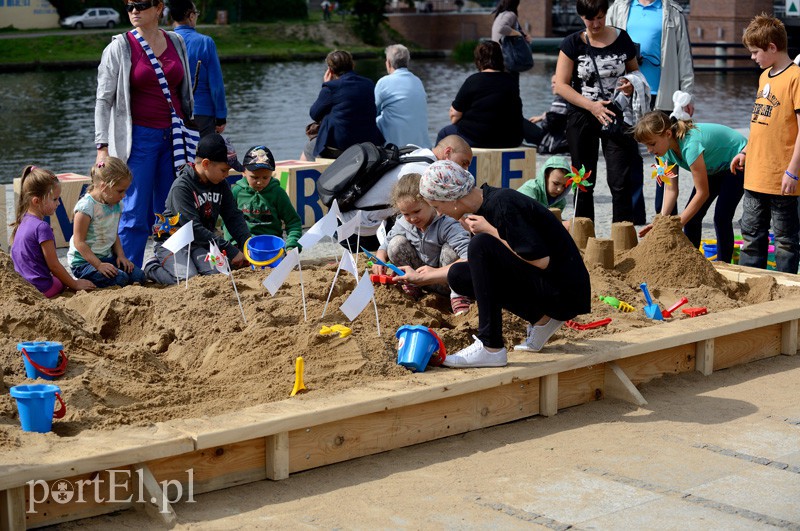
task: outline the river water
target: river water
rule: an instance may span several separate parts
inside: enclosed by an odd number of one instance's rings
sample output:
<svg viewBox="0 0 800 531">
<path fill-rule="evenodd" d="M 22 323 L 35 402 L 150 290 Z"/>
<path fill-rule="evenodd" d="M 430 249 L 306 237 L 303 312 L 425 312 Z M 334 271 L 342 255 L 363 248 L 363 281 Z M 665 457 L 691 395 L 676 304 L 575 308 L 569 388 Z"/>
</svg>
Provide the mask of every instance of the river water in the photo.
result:
<svg viewBox="0 0 800 531">
<path fill-rule="evenodd" d="M 0 75 L 0 183 L 8 183 L 19 174 L 24 166 L 31 163 L 60 172 L 87 173 L 94 160 L 94 112 L 96 70 L 88 69 L 75 71 L 46 71 Z M 305 143 L 304 127 L 310 120 L 307 111 L 316 98 L 322 81 L 324 61 L 307 62 L 223 64 L 229 111 L 227 133 L 241 155 L 251 145 L 263 143 L 270 147 L 278 160 L 297 159 Z M 702 73 L 696 77 L 697 120 L 721 123 L 736 128 L 746 128 L 757 85 L 756 74 L 724 74 Z M 445 60 L 413 60 L 411 68 L 424 82 L 428 96 L 430 136 L 434 139 L 439 128 L 447 124 L 449 105 L 465 78 L 475 71 L 472 64 L 460 64 Z M 547 110 L 551 100 L 549 81 L 555 66 L 555 56 L 538 56 L 534 69 L 521 75 L 521 94 L 526 117 Z M 384 74 L 382 60 L 364 60 L 357 63 L 357 71 L 375 80 Z"/>
</svg>

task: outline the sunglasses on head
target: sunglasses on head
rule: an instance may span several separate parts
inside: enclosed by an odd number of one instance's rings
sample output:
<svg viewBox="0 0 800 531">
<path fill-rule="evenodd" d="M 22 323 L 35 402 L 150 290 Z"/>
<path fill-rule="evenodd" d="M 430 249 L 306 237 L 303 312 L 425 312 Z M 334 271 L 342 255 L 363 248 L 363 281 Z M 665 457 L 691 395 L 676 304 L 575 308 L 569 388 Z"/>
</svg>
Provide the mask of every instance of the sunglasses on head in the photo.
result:
<svg viewBox="0 0 800 531">
<path fill-rule="evenodd" d="M 150 2 L 144 2 L 126 3 L 126 9 L 129 14 L 135 10 L 136 10 L 141 12 L 155 6 L 157 3 L 151 0 Z"/>
</svg>

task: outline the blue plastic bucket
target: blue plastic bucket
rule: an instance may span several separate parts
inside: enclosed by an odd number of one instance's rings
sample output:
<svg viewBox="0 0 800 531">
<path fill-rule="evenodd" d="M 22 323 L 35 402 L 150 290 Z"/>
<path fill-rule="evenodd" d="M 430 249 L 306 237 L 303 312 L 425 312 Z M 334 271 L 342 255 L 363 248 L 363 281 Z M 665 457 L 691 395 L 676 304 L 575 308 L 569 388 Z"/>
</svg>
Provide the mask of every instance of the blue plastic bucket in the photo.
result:
<svg viewBox="0 0 800 531">
<path fill-rule="evenodd" d="M 717 245 L 703 242 L 703 250 L 705 258 L 712 258 L 716 257 L 717 253 Z"/>
<path fill-rule="evenodd" d="M 427 327 L 420 325 L 403 325 L 396 331 L 396 336 L 399 340 L 398 347 L 398 355 L 397 364 L 417 372 L 424 372 L 429 363 L 434 352 L 440 351 L 440 356 L 436 358 L 437 364 L 441 364 L 446 354 L 441 340 Z"/>
<path fill-rule="evenodd" d="M 66 370 L 67 358 L 63 351 L 63 344 L 56 342 L 43 341 L 39 342 L 23 342 L 17 344 L 17 350 L 21 352 L 27 378 L 33 379 L 40 378 L 48 380 L 52 380 L 64 374 Z M 61 361 L 58 360 L 61 354 Z"/>
<path fill-rule="evenodd" d="M 9 391 L 11 396 L 16 400 L 20 420 L 23 431 L 43 433 L 51 432 L 52 427 L 53 418 L 62 418 L 66 412 L 66 408 L 60 396 L 60 387 L 50 384 L 34 384 L 32 385 L 23 385 L 11 387 Z M 61 409 L 54 411 L 57 397 L 61 405 Z"/>
<path fill-rule="evenodd" d="M 250 262 L 253 267 L 276 267 L 281 261 L 285 255 L 285 243 L 280 237 L 269 235 L 253 236 L 246 241 L 244 247 L 244 252 L 246 259 Z"/>
</svg>

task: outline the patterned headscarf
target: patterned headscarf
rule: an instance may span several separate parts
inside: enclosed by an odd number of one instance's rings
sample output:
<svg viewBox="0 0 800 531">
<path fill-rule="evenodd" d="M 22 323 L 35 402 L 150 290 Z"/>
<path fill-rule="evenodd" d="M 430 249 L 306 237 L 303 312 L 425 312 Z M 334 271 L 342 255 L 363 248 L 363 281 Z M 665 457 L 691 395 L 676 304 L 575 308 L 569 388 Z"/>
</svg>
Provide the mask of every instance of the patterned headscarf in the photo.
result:
<svg viewBox="0 0 800 531">
<path fill-rule="evenodd" d="M 454 201 L 466 196 L 475 186 L 475 178 L 466 170 L 451 160 L 443 160 L 432 163 L 422 175 L 420 183 L 420 193 L 424 199 L 438 201 Z"/>
</svg>

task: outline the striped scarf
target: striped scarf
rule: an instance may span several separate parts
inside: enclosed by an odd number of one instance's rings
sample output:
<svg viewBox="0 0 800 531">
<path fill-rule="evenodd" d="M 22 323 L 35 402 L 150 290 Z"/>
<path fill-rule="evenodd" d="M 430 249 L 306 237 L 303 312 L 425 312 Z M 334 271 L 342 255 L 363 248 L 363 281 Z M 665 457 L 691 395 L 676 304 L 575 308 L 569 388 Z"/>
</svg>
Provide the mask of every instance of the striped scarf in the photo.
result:
<svg viewBox="0 0 800 531">
<path fill-rule="evenodd" d="M 186 127 L 183 121 L 177 114 L 174 107 L 166 77 L 154 53 L 149 45 L 136 28 L 130 32 L 135 39 L 139 42 L 154 68 L 157 79 L 169 106 L 171 114 L 171 121 L 173 152 L 173 164 L 176 171 L 188 163 L 194 162 L 197 144 L 199 140 L 199 133 Z"/>
</svg>

